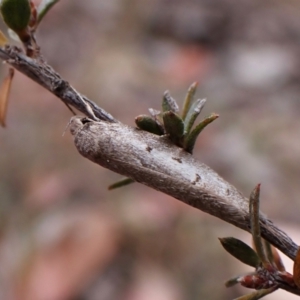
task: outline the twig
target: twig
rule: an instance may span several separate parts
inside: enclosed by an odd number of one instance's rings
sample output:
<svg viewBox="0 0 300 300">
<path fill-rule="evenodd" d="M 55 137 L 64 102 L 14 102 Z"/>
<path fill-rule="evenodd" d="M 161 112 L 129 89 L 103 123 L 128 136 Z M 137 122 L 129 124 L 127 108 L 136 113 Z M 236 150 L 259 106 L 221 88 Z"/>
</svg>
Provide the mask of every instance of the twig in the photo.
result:
<svg viewBox="0 0 300 300">
<path fill-rule="evenodd" d="M 221 178 L 212 169 L 196 160 L 187 152 L 171 144 L 165 136 L 161 137 L 139 130 L 121 124 L 108 113 L 86 97 L 77 94 L 68 82 L 43 61 L 39 61 L 26 57 L 18 47 L 8 46 L 0 49 L 0 57 L 16 69 L 48 90 L 64 102 L 80 111 L 87 116 L 92 116 L 85 106 L 87 102 L 96 117 L 105 122 L 94 122 L 92 119 L 73 117 L 71 121 L 70 129 L 75 138 L 75 144 L 81 154 L 100 165 L 167 194 L 187 204 L 217 217 L 242 229 L 250 232 L 249 201 L 231 185 Z M 261 215 L 260 220 L 261 236 L 279 249 L 294 261 L 298 248 L 291 238 L 278 228 L 268 219 Z"/>
<path fill-rule="evenodd" d="M 259 212 L 260 192 L 260 184 L 258 184 L 254 190 L 252 192 L 250 196 L 249 203 L 250 222 L 251 226 L 251 231 L 253 239 L 253 241 L 257 254 L 265 268 L 270 265 L 270 263 L 264 249 L 263 244 L 261 237 L 260 227 L 259 220 L 259 216 L 260 210 Z"/>
<path fill-rule="evenodd" d="M 91 110 L 95 116 L 101 120 L 112 122 L 119 122 L 108 113 L 86 97 L 77 93 L 71 85 L 66 81 L 45 62 L 41 60 L 38 60 L 27 57 L 20 49 L 14 46 L 0 47 L 0 58 L 25 75 L 48 90 L 59 98 L 67 105 L 69 105 L 75 108 L 87 116 L 92 117 Z"/>
<path fill-rule="evenodd" d="M 86 118 L 73 117 L 70 126 L 71 132 L 74 136 L 74 142 L 79 152 L 88 159 L 102 166 L 169 195 L 191 206 L 217 217 L 242 229 L 250 232 L 249 200 L 245 197 L 232 186 L 206 165 L 194 159 L 192 155 L 174 145 L 164 136 L 157 136 L 141 130 L 135 129 L 119 123 L 95 122 Z M 298 247 L 287 234 L 282 231 L 263 215 L 260 213 L 260 221 L 261 235 L 272 244 L 293 260 L 297 254 Z"/>
</svg>

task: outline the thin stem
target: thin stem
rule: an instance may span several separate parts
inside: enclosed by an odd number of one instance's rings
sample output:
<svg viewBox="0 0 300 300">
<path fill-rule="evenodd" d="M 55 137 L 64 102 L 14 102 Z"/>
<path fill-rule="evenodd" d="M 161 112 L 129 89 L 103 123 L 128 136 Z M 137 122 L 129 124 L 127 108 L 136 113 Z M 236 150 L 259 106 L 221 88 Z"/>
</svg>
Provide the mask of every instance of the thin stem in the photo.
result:
<svg viewBox="0 0 300 300">
<path fill-rule="evenodd" d="M 249 203 L 249 209 L 251 225 L 251 231 L 255 248 L 258 255 L 264 266 L 265 267 L 270 265 L 270 264 L 266 255 L 264 249 L 261 237 L 260 226 L 259 220 L 260 220 L 259 212 L 260 190 L 260 184 L 258 184 L 252 192 L 250 196 Z"/>
</svg>

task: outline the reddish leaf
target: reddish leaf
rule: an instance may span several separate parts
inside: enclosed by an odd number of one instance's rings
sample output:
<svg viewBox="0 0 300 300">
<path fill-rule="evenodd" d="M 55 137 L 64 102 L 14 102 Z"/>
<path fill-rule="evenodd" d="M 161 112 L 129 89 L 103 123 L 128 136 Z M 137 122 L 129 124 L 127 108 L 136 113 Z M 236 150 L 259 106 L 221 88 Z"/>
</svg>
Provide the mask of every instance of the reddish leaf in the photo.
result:
<svg viewBox="0 0 300 300">
<path fill-rule="evenodd" d="M 293 277 L 294 281 L 298 288 L 299 287 L 300 289 L 300 248 L 299 248 L 294 262 L 293 273 Z"/>
<path fill-rule="evenodd" d="M 274 262 L 278 270 L 283 272 L 285 271 L 285 267 L 279 253 L 276 248 L 272 245 L 271 246 Z"/>
</svg>

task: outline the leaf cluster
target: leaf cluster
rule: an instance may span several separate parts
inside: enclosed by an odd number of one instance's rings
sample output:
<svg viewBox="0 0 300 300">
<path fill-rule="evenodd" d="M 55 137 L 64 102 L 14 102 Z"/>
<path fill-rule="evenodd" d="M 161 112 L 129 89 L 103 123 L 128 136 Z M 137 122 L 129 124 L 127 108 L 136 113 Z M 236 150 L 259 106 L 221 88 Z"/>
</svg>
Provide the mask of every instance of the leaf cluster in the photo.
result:
<svg viewBox="0 0 300 300">
<path fill-rule="evenodd" d="M 198 84 L 195 81 L 189 88 L 186 95 L 181 114 L 179 111 L 179 107 L 175 99 L 170 95 L 169 91 L 166 91 L 163 96 L 162 103 L 162 110 L 158 111 L 153 109 L 149 109 L 151 116 L 145 115 L 138 115 L 135 120 L 137 126 L 141 129 L 157 135 L 162 135 L 167 134 L 169 138 L 174 144 L 188 152 L 192 153 L 197 139 L 199 135 L 205 127 L 213 121 L 218 118 L 217 114 L 213 113 L 194 126 L 196 120 L 203 108 L 206 101 L 205 99 L 199 99 L 194 102 L 194 98 Z"/>
<path fill-rule="evenodd" d="M 135 123 L 139 129 L 161 136 L 166 134 L 173 143 L 179 147 L 192 154 L 196 141 L 199 135 L 206 126 L 218 118 L 217 114 L 213 113 L 194 126 L 196 120 L 203 108 L 206 101 L 205 99 L 199 99 L 194 102 L 194 98 L 197 87 L 197 82 L 194 82 L 189 88 L 185 97 L 181 114 L 179 111 L 179 107 L 175 99 L 170 95 L 169 90 L 165 92 L 162 99 L 162 111 L 149 108 L 150 115 L 140 115 L 135 118 Z M 115 189 L 135 182 L 129 178 L 124 178 L 108 187 L 109 190 Z"/>
<path fill-rule="evenodd" d="M 258 290 L 254 292 L 240 297 L 234 300 L 254 300 L 259 299 L 273 292 L 279 288 L 281 288 L 296 294 L 300 295 L 300 252 L 299 250 L 294 263 L 294 270 L 293 275 L 287 272 L 286 271 L 277 249 L 268 242 L 261 238 L 259 218 L 259 205 L 260 183 L 251 193 L 249 201 L 250 223 L 254 249 L 243 242 L 233 237 L 221 238 L 219 240 L 226 251 L 240 261 L 250 266 L 255 268 L 254 272 L 248 273 L 250 274 L 239 275 L 227 281 L 225 284 L 228 288 L 239 283 L 243 286 Z"/>
</svg>

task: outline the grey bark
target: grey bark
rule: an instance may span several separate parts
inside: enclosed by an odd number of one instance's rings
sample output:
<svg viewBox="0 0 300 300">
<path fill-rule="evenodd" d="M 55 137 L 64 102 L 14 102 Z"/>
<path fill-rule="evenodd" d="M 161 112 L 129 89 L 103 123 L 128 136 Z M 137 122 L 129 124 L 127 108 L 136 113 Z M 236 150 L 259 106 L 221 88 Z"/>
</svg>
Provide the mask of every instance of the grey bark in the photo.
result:
<svg viewBox="0 0 300 300">
<path fill-rule="evenodd" d="M 72 117 L 70 125 L 70 129 L 76 146 L 81 155 L 98 164 L 113 171 L 131 178 L 136 181 L 169 195 L 187 204 L 219 218 L 244 230 L 250 232 L 249 200 L 244 196 L 209 167 L 193 158 L 193 156 L 170 142 L 166 136 L 160 137 L 144 131 L 126 126 L 120 123 L 97 122 L 86 118 Z M 260 222 L 262 236 L 294 261 L 298 247 L 289 237 L 261 213 Z"/>
<path fill-rule="evenodd" d="M 75 145 L 80 153 L 85 157 L 98 164 L 113 171 L 131 178 L 150 187 L 167 194 L 187 204 L 219 218 L 249 232 L 249 216 L 248 199 L 206 165 L 196 160 L 189 154 L 170 143 L 166 137 L 159 137 L 143 131 L 129 127 L 120 123 L 108 113 L 86 97 L 80 94 L 42 59 L 36 60 L 27 57 L 19 48 L 8 46 L 0 49 L 0 58 L 51 92 L 67 105 L 77 109 L 93 119 L 73 117 L 70 126 L 71 132 L 74 136 Z M 262 236 L 294 261 L 298 247 L 287 234 L 278 228 L 262 214 L 260 220 Z"/>
<path fill-rule="evenodd" d="M 46 63 L 41 56 L 39 60 L 33 59 L 25 55 L 20 48 L 13 46 L 7 46 L 3 48 L 0 47 L 0 58 L 8 63 L 17 70 L 48 90 L 59 98 L 64 103 L 73 107 L 89 117 L 94 118 L 90 113 L 89 107 L 93 112 L 94 116 L 99 119 L 110 122 L 119 122 L 111 116 L 111 115 L 85 96 L 80 94 L 65 80 L 50 66 Z"/>
</svg>

